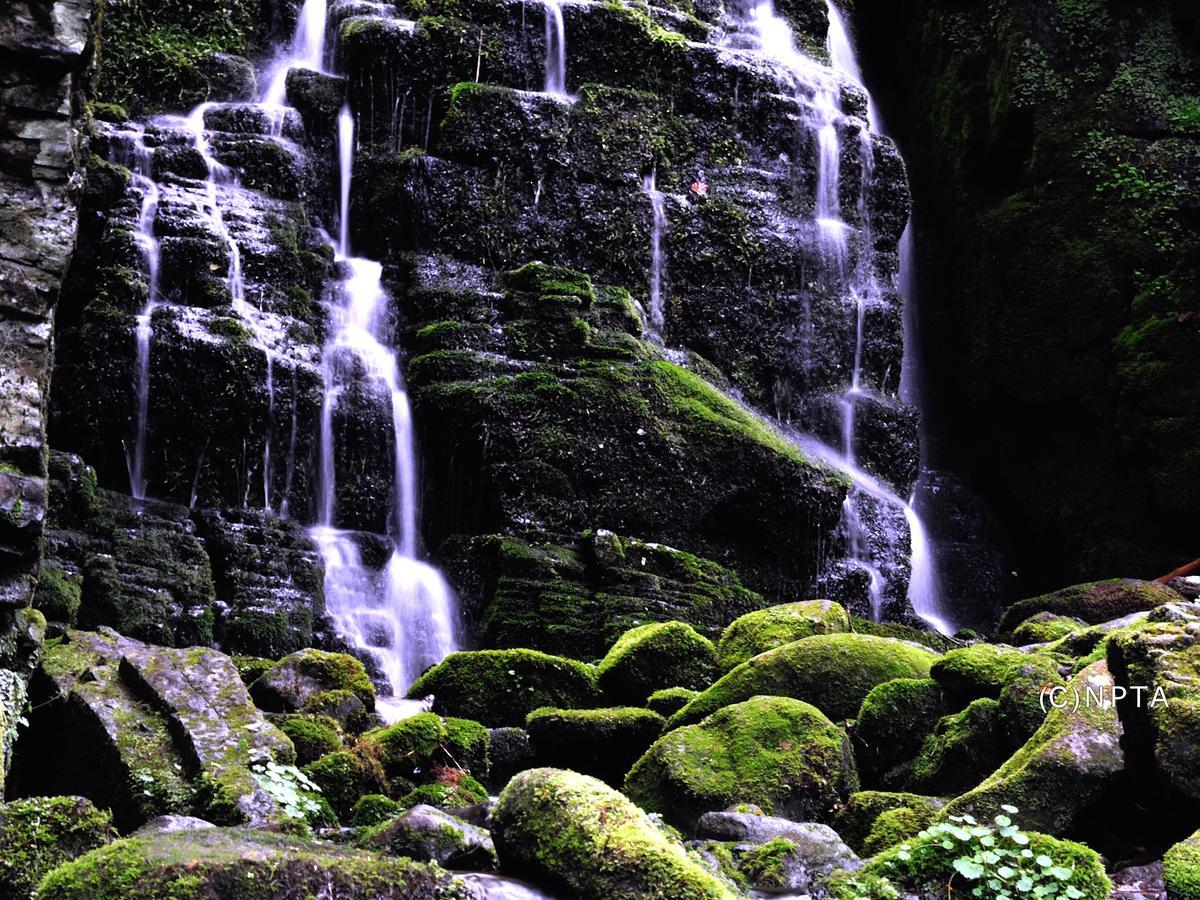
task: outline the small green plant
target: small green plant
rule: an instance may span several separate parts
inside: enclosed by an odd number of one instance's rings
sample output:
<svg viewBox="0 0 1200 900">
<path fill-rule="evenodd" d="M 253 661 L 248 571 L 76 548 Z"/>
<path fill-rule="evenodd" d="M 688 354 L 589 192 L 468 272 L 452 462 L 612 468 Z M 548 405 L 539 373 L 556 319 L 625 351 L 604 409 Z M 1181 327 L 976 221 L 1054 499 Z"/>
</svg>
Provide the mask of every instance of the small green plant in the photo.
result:
<svg viewBox="0 0 1200 900">
<path fill-rule="evenodd" d="M 272 761 L 265 763 L 257 763 L 252 766 L 252 773 L 259 785 L 280 807 L 286 817 L 294 819 L 306 819 L 310 815 L 321 814 L 322 805 L 316 799 L 306 794 L 321 794 L 319 786 L 300 770 L 294 766 L 280 764 Z"/>
<path fill-rule="evenodd" d="M 1009 900 L 1020 897 L 1033 897 L 1045 900 L 1078 900 L 1084 896 L 1083 891 L 1069 883 L 1075 873 L 1074 867 L 1061 864 L 1044 853 L 1036 854 L 1030 847 L 1030 837 L 1014 824 L 1010 816 L 1018 811 L 1014 806 L 1003 805 L 1004 813 L 996 816 L 992 826 L 979 824 L 971 815 L 951 816 L 949 821 L 935 824 L 919 833 L 920 842 L 901 845 L 896 854 L 897 862 L 928 871 L 936 857 L 951 855 L 950 864 L 955 876 L 964 880 L 962 885 L 950 885 L 958 895 Z"/>
</svg>

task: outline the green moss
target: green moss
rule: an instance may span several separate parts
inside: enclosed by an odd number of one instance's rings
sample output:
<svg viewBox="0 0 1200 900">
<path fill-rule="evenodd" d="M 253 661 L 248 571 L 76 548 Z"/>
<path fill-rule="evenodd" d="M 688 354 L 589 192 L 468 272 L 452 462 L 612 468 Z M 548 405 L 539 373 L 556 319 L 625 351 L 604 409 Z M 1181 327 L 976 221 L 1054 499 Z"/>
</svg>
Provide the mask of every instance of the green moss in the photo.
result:
<svg viewBox="0 0 1200 900">
<path fill-rule="evenodd" d="M 235 654 L 231 658 L 237 668 L 242 681 L 247 686 L 252 684 L 274 665 L 276 661 L 268 658 L 240 655 Z"/>
<path fill-rule="evenodd" d="M 1049 643 L 1086 628 L 1086 623 L 1076 618 L 1043 611 L 1036 613 L 1023 621 L 1012 631 L 1012 641 L 1017 647 L 1032 644 Z"/>
<path fill-rule="evenodd" d="M 838 833 L 847 844 L 858 853 L 864 853 L 867 841 L 880 817 L 889 811 L 902 809 L 912 811 L 917 819 L 931 821 L 937 811 L 944 807 L 945 801 L 932 797 L 911 793 L 875 791 L 861 791 L 851 795 L 846 803 L 839 811 L 834 826 Z"/>
<path fill-rule="evenodd" d="M 1033 657 L 1011 647 L 979 643 L 966 647 L 949 651 L 931 666 L 931 675 L 941 686 L 950 709 L 958 709 L 971 700 L 982 697 L 997 698 L 1004 685 Z"/>
<path fill-rule="evenodd" d="M 61 568 L 48 562 L 41 569 L 33 599 L 33 605 L 51 620 L 73 627 L 82 597 L 82 580 L 77 576 L 70 575 Z"/>
<path fill-rule="evenodd" d="M 487 776 L 489 733 L 483 725 L 470 720 L 450 718 L 445 719 L 434 713 L 420 713 L 364 735 L 363 742 L 373 747 L 389 778 L 419 781 L 429 779 L 437 767 L 453 767 L 481 777 Z"/>
<path fill-rule="evenodd" d="M 853 730 L 854 746 L 865 784 L 893 787 L 905 782 L 908 773 L 906 764 L 912 760 L 945 711 L 941 688 L 933 679 L 904 679 L 890 680 L 873 688 L 864 699 L 857 715 Z"/>
<path fill-rule="evenodd" d="M 490 726 L 521 725 L 530 711 L 545 706 L 575 708 L 593 705 L 600 701 L 594 669 L 578 662 L 530 650 L 515 649 L 456 652 L 452 654 L 419 678 L 410 689 L 409 697 L 434 696 L 434 709 L 440 712 L 474 720 Z"/>
<path fill-rule="evenodd" d="M 916 837 L 918 833 L 929 825 L 933 818 L 933 812 L 926 810 L 916 810 L 904 807 L 884 811 L 877 819 L 863 845 L 863 853 L 873 855 L 899 843 Z"/>
<path fill-rule="evenodd" d="M 390 819 L 403 810 L 403 805 L 382 794 L 372 794 L 361 797 L 354 805 L 349 822 L 353 826 L 361 827 L 377 825 Z"/>
<path fill-rule="evenodd" d="M 382 769 L 369 751 L 360 748 L 355 750 L 343 750 L 330 753 L 303 767 L 302 771 L 317 785 L 340 819 L 348 821 L 352 814 L 354 806 L 361 797 L 370 794 L 385 793 L 387 782 Z"/>
<path fill-rule="evenodd" d="M 713 644 L 687 624 L 680 622 L 649 623 L 632 629 L 620 637 L 597 666 L 598 685 L 606 695 L 620 701 L 640 703 L 656 690 L 669 687 L 701 689 L 711 684 L 717 674 L 716 653 Z"/>
<path fill-rule="evenodd" d="M 37 885 L 49 871 L 64 863 L 112 840 L 114 833 L 108 813 L 96 809 L 89 800 L 79 797 L 40 797 L 13 801 L 0 806 L 0 893 L 7 897 L 19 898 L 32 896 Z"/>
<path fill-rule="evenodd" d="M 459 809 L 483 803 L 488 800 L 488 792 L 482 784 L 470 776 L 455 770 L 447 770 L 441 780 L 418 786 L 401 798 L 400 803 L 401 808 L 410 808 L 416 805 L 423 804 L 442 809 Z"/>
<path fill-rule="evenodd" d="M 631 708 L 579 710 L 539 709 L 527 716 L 526 727 L 539 764 L 569 769 L 599 778 L 612 785 L 619 786 L 630 767 L 650 746 L 661 733 L 666 720 L 660 715 L 647 709 Z"/>
<path fill-rule="evenodd" d="M 625 793 L 646 810 L 661 813 L 668 822 L 690 830 L 703 812 L 725 809 L 737 803 L 753 803 L 768 813 L 800 821 L 826 820 L 841 798 L 857 786 L 857 777 L 846 749 L 846 735 L 813 706 L 790 698 L 760 696 L 723 708 L 699 724 L 672 730 L 659 739 L 631 769 L 625 781 Z"/>
<path fill-rule="evenodd" d="M 405 896 L 465 900 L 466 890 L 454 884 L 449 875 L 435 867 L 418 864 L 409 860 L 389 859 L 295 836 L 242 829 L 211 829 L 138 835 L 95 850 L 50 872 L 38 887 L 38 896 L 66 900 L 124 900 L 131 897 L 154 897 L 175 900 L 219 896 L 277 900 L 326 894 L 349 900 L 362 900 L 399 893 Z"/>
<path fill-rule="evenodd" d="M 1047 594 L 1018 601 L 1007 608 L 998 626 L 998 632 L 1006 633 L 1037 612 L 1048 612 L 1076 618 L 1090 624 L 1099 624 L 1166 603 L 1178 602 L 1180 594 L 1163 585 L 1129 579 L 1112 579 L 1077 585 Z"/>
<path fill-rule="evenodd" d="M 292 684 L 299 687 L 298 693 L 312 693 L 306 682 L 310 682 L 320 691 L 348 690 L 359 698 L 368 709 L 374 709 L 375 697 L 374 687 L 361 661 L 347 654 L 333 653 L 312 649 L 305 649 L 285 657 L 272 667 L 255 686 L 256 700 L 270 688 L 277 684 L 276 693 L 292 689 Z"/>
<path fill-rule="evenodd" d="M 960 642 L 934 631 L 923 630 L 899 623 L 891 622 L 876 622 L 851 615 L 851 630 L 858 633 L 918 643 L 938 652 L 943 652 L 961 646 Z"/>
<path fill-rule="evenodd" d="M 788 874 L 786 866 L 788 860 L 797 850 L 796 844 L 784 838 L 777 838 L 751 848 L 739 861 L 739 869 L 758 890 L 783 889 L 790 887 L 787 881 Z"/>
<path fill-rule="evenodd" d="M 646 706 L 653 711 L 665 717 L 669 717 L 679 710 L 698 695 L 699 692 L 685 688 L 674 687 L 657 690 L 646 699 Z"/>
<path fill-rule="evenodd" d="M 597 780 L 562 770 L 536 769 L 516 775 L 502 793 L 491 818 L 493 838 L 507 871 L 537 882 L 551 890 L 584 900 L 608 900 L 612 898 L 645 898 L 649 900 L 730 900 L 736 893 L 691 858 L 677 839 L 667 834 L 629 800 Z"/>
<path fill-rule="evenodd" d="M 1187 839 L 1171 847 L 1166 853 L 1163 860 L 1164 870 L 1164 878 L 1169 897 L 1176 900 L 1200 900 L 1200 834 L 1195 834 Z"/>
<path fill-rule="evenodd" d="M 723 632 L 717 648 L 718 659 L 722 668 L 728 670 L 763 652 L 812 635 L 850 631 L 850 622 L 844 607 L 830 601 L 816 600 L 775 606 L 747 614 L 735 620 Z"/>
<path fill-rule="evenodd" d="M 337 723 L 326 717 L 287 716 L 273 723 L 291 739 L 296 751 L 297 764 L 303 766 L 342 748 L 342 742 Z"/>
<path fill-rule="evenodd" d="M 928 675 L 930 665 L 937 657 L 930 651 L 897 641 L 860 634 L 814 635 L 759 655 L 733 669 L 669 720 L 669 728 L 697 721 L 715 710 L 758 694 L 769 694 L 792 697 L 810 702 L 834 719 L 846 719 L 853 716 L 870 690 L 877 685 L 896 678 L 922 678 Z"/>
<path fill-rule="evenodd" d="M 917 792 L 935 792 L 949 795 L 964 792 L 979 783 L 1005 759 L 1008 749 L 999 730 L 1000 709 L 999 702 L 988 697 L 974 700 L 959 712 L 943 717 L 925 741 L 911 768 L 906 786 Z"/>
</svg>

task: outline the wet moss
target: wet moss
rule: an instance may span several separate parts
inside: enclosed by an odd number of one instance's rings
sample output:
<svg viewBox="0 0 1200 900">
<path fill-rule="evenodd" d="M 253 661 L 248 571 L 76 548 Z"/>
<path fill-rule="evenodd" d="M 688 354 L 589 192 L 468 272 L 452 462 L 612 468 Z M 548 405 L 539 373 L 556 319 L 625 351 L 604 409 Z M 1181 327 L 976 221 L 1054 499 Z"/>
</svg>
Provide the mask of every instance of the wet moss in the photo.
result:
<svg viewBox="0 0 1200 900">
<path fill-rule="evenodd" d="M 399 804 L 403 809 L 422 804 L 441 809 L 460 809 L 477 805 L 486 802 L 488 798 L 488 791 L 480 782 L 459 770 L 441 770 L 438 780 L 418 786 L 401 798 Z"/>
<path fill-rule="evenodd" d="M 940 686 L 933 679 L 894 679 L 874 687 L 864 699 L 854 723 L 853 740 L 864 783 L 873 786 L 896 787 L 906 782 L 913 758 L 946 710 Z"/>
<path fill-rule="evenodd" d="M 392 818 L 404 809 L 403 805 L 383 794 L 370 794 L 362 797 L 356 802 L 352 810 L 349 824 L 358 827 L 378 825 Z"/>
<path fill-rule="evenodd" d="M 763 652 L 812 635 L 850 631 L 850 621 L 845 609 L 839 604 L 822 600 L 815 600 L 775 606 L 747 614 L 735 620 L 723 631 L 717 650 L 720 666 L 727 671 Z"/>
<path fill-rule="evenodd" d="M 698 695 L 698 691 L 685 688 L 672 687 L 658 690 L 651 694 L 646 701 L 646 706 L 653 711 L 665 717 L 671 716 Z"/>
<path fill-rule="evenodd" d="M 1181 900 L 1198 900 L 1200 896 L 1200 835 L 1194 835 L 1172 846 L 1166 853 L 1163 860 L 1164 869 L 1163 874 L 1169 897 Z"/>
<path fill-rule="evenodd" d="M 998 626 L 998 632 L 1006 633 L 1035 613 L 1044 611 L 1080 619 L 1088 624 L 1097 624 L 1179 600 L 1178 593 L 1163 585 L 1129 579 L 1113 579 L 1077 585 L 1047 594 L 1018 601 L 1007 608 Z"/>
<path fill-rule="evenodd" d="M 389 778 L 422 781 L 430 779 L 438 767 L 452 767 L 480 777 L 487 777 L 489 737 L 487 729 L 477 722 L 464 719 L 444 718 L 434 713 L 419 713 L 389 726 L 366 733 L 362 740 L 373 748 Z"/>
<path fill-rule="evenodd" d="M 962 710 L 941 719 L 926 739 L 908 774 L 905 787 L 919 793 L 959 794 L 975 786 L 1005 760 L 1009 748 L 1000 729 L 1000 707 L 998 702 L 990 698 L 981 698 L 972 701 Z"/>
<path fill-rule="evenodd" d="M 876 791 L 860 791 L 852 794 L 846 803 L 839 811 L 834 826 L 840 836 L 855 852 L 864 853 L 867 842 L 881 816 L 888 812 L 902 809 L 913 812 L 917 820 L 931 821 L 935 813 L 946 804 L 938 798 L 911 793 Z"/>
<path fill-rule="evenodd" d="M 382 768 L 377 760 L 373 758 L 368 749 L 357 748 L 352 750 L 340 750 L 326 755 L 303 767 L 302 771 L 320 788 L 323 795 L 341 820 L 348 821 L 358 800 L 365 795 L 387 793 L 388 784 Z"/>
<path fill-rule="evenodd" d="M 91 802 L 81 797 L 39 797 L 12 801 L 0 807 L 0 893 L 7 897 L 20 898 L 32 896 L 42 878 L 52 869 L 93 849 L 109 843 L 115 835 L 108 812 L 97 809 Z"/>
<path fill-rule="evenodd" d="M 597 666 L 598 686 L 608 696 L 621 702 L 642 703 L 655 690 L 671 687 L 680 687 L 698 690 L 707 687 L 717 676 L 717 658 L 713 643 L 683 622 L 650 623 L 631 629 L 618 639 Z"/>
<path fill-rule="evenodd" d="M 34 606 L 44 614 L 49 620 L 73 626 L 82 598 L 82 579 L 65 571 L 58 565 L 47 563 L 41 569 L 33 599 Z"/>
<path fill-rule="evenodd" d="M 342 749 L 342 740 L 337 723 L 327 717 L 288 716 L 274 719 L 274 724 L 291 740 L 295 748 L 297 764 L 302 766 L 315 761 L 324 756 Z"/>
</svg>

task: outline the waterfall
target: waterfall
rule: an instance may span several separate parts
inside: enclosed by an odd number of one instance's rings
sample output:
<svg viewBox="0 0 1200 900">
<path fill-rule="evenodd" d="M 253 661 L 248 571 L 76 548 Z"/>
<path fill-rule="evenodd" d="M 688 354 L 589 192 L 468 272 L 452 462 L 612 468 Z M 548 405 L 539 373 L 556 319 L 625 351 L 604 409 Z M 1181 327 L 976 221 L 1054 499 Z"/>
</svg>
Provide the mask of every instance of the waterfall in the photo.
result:
<svg viewBox="0 0 1200 900">
<path fill-rule="evenodd" d="M 135 413 L 133 448 L 126 447 L 126 459 L 132 497 L 136 500 L 145 500 L 147 484 L 145 469 L 145 455 L 149 407 L 150 373 L 150 346 L 152 335 L 152 316 L 158 304 L 158 276 L 160 257 L 159 242 L 153 231 L 161 194 L 152 172 L 153 154 L 146 145 L 144 131 L 138 126 L 114 135 L 114 160 L 130 169 L 133 185 L 142 193 L 135 239 L 147 270 L 147 301 L 135 320 L 135 368 L 134 379 Z"/>
<path fill-rule="evenodd" d="M 419 559 L 418 488 L 411 408 L 395 350 L 385 337 L 390 299 L 382 284 L 382 264 L 350 254 L 349 218 L 354 156 L 355 122 L 348 107 L 338 115 L 339 211 L 337 262 L 346 274 L 333 291 L 328 338 L 322 352 L 321 367 L 325 385 L 319 439 L 320 476 L 319 523 L 310 532 L 324 559 L 326 606 L 340 634 L 357 650 L 372 657 L 398 699 L 425 668 L 438 662 L 456 647 L 454 594 L 437 569 Z M 382 573 L 373 572 L 363 564 L 357 535 L 336 527 L 336 449 L 333 422 L 340 397 L 354 378 L 366 378 L 386 388 L 392 421 L 393 499 L 390 526 L 391 554 Z M 395 699 L 380 704 L 381 712 L 391 719 L 404 714 L 403 702 Z"/>
<path fill-rule="evenodd" d="M 652 212 L 651 245 L 651 263 L 649 277 L 649 315 L 648 329 L 651 337 L 661 343 L 664 330 L 664 312 L 662 296 L 662 288 L 664 272 L 664 262 L 662 245 L 667 223 L 664 194 L 656 188 L 656 174 L 653 170 L 643 181 L 643 190 L 650 201 Z"/>
<path fill-rule="evenodd" d="M 292 68 L 305 68 L 317 71 L 323 71 L 327 8 L 327 0 L 305 0 L 299 12 L 296 28 L 288 54 L 275 61 L 268 74 L 268 86 L 260 100 L 267 107 L 284 107 L 286 100 L 286 83 L 288 71 Z"/>
<path fill-rule="evenodd" d="M 545 73 L 544 92 L 566 98 L 566 41 L 564 20 L 560 0 L 545 0 Z"/>
<path fill-rule="evenodd" d="M 819 248 L 834 282 L 840 285 L 853 300 L 855 346 L 850 383 L 839 400 L 842 419 L 840 452 L 804 434 L 789 435 L 817 458 L 847 474 L 853 484 L 844 504 L 842 522 L 848 560 L 867 574 L 869 600 L 876 619 L 882 611 L 886 578 L 877 560 L 864 519 L 865 504 L 876 504 L 902 514 L 908 529 L 910 575 L 907 599 L 917 615 L 944 634 L 952 630 L 940 608 L 934 562 L 924 527 L 911 504 L 859 467 L 856 457 L 856 404 L 863 393 L 864 333 L 867 307 L 879 298 L 878 278 L 871 265 L 869 253 L 860 251 L 853 271 L 848 271 L 848 226 L 842 215 L 840 188 L 842 148 L 837 126 L 846 117 L 841 107 L 839 77 L 862 85 L 861 74 L 845 22 L 832 0 L 826 1 L 829 24 L 826 46 L 836 78 L 829 78 L 828 71 L 800 52 L 789 25 L 775 11 L 772 0 L 761 0 L 746 10 L 741 26 L 758 51 L 782 63 L 797 79 L 797 96 L 816 140 L 817 169 L 813 205 Z M 863 232 L 861 247 L 871 246 L 867 200 L 873 165 L 872 135 L 877 117 L 868 92 L 868 122 L 860 134 L 859 158 L 863 173 L 859 211 Z M 889 531 L 885 538 L 898 542 L 902 537 Z"/>
</svg>

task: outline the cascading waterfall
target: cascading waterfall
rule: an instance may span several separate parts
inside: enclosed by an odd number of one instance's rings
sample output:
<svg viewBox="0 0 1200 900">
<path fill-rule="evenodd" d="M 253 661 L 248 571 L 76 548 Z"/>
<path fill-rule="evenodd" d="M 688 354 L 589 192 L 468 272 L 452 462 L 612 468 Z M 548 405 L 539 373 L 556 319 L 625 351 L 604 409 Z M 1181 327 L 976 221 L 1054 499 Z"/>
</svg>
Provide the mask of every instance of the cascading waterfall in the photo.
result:
<svg viewBox="0 0 1200 900">
<path fill-rule="evenodd" d="M 545 69 L 544 92 L 566 98 L 566 46 L 565 25 L 560 0 L 545 0 Z"/>
<path fill-rule="evenodd" d="M 327 0 L 317 0 L 317 2 L 305 2 L 299 12 L 295 33 L 288 53 L 275 62 L 268 73 L 268 85 L 261 98 L 262 104 L 268 107 L 281 108 L 286 105 L 286 83 L 289 70 L 293 68 L 301 68 L 323 71 L 327 12 Z"/>
<path fill-rule="evenodd" d="M 842 415 L 842 448 L 838 451 L 799 433 L 790 436 L 816 457 L 846 473 L 854 483 L 843 506 L 843 524 L 849 560 L 866 573 L 872 613 L 878 618 L 882 611 L 886 579 L 875 559 L 864 517 L 864 502 L 879 504 L 902 513 L 909 530 L 910 577 L 907 598 L 917 615 L 944 634 L 952 630 L 940 608 L 931 550 L 924 528 L 913 507 L 857 465 L 855 450 L 855 407 L 863 391 L 864 324 L 867 307 L 878 296 L 878 282 L 867 253 L 861 253 L 853 269 L 849 268 L 848 226 L 842 215 L 839 192 L 841 149 L 837 124 L 844 118 L 837 81 L 830 79 L 822 67 L 799 51 L 789 24 L 776 14 L 771 0 L 763 0 L 745 9 L 742 36 L 749 36 L 759 51 L 783 63 L 810 96 L 797 95 L 808 114 L 808 122 L 817 139 L 817 166 L 814 208 L 820 250 L 832 275 L 854 300 L 855 349 L 851 383 L 840 400 Z M 827 48 L 835 73 L 862 86 L 861 75 L 846 26 L 835 4 L 827 0 L 828 23 Z M 860 218 L 869 229 L 865 203 L 873 164 L 871 133 L 877 118 L 868 94 L 868 124 L 860 133 L 860 160 L 863 171 L 863 188 L 860 194 Z M 869 247 L 869 231 L 862 243 Z"/>
<path fill-rule="evenodd" d="M 653 170 L 643 181 L 643 190 L 650 201 L 652 212 L 651 245 L 651 262 L 649 278 L 649 300 L 648 323 L 650 336 L 661 344 L 664 330 L 664 312 L 662 294 L 665 264 L 663 250 L 663 240 L 667 225 L 664 194 L 656 188 L 656 174 Z"/>
<path fill-rule="evenodd" d="M 114 156 L 116 161 L 130 169 L 134 186 L 140 191 L 142 197 L 135 240 L 142 253 L 147 272 L 147 302 L 136 318 L 135 337 L 135 416 L 133 445 L 125 450 L 132 498 L 142 501 L 146 496 L 145 456 L 149 408 L 150 372 L 150 347 L 152 336 L 152 318 L 158 303 L 158 275 L 160 259 L 159 243 L 153 231 L 160 198 L 159 189 L 152 172 L 152 153 L 146 145 L 144 131 L 139 128 L 114 135 Z"/>
</svg>

